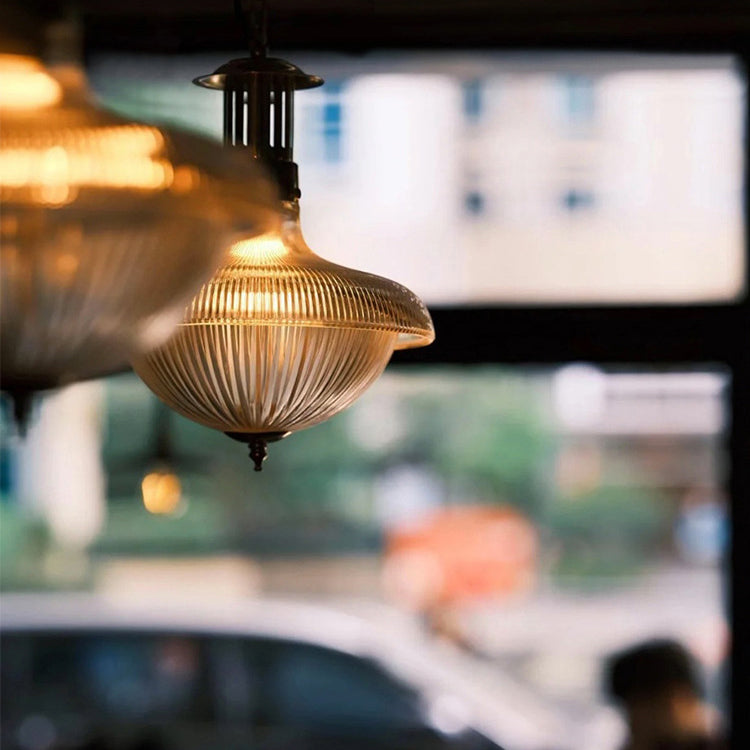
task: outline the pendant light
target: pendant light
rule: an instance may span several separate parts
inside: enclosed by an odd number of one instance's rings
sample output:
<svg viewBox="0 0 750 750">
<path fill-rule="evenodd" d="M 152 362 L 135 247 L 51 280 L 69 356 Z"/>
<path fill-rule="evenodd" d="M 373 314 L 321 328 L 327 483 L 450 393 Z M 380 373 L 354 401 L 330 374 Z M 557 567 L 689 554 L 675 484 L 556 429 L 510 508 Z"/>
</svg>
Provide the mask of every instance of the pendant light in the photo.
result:
<svg viewBox="0 0 750 750">
<path fill-rule="evenodd" d="M 70 62 L 46 69 L 37 56 L 13 53 L 0 55 L 0 198 L 3 213 L 0 219 L 0 383 L 14 400 L 15 414 L 22 432 L 34 392 L 126 369 L 133 354 L 163 343 L 181 319 L 186 301 L 220 264 L 233 237 L 265 232 L 278 223 L 274 188 L 258 168 L 204 139 L 129 121 L 106 112 L 91 102 L 82 71 Z"/>
<path fill-rule="evenodd" d="M 155 410 L 153 415 L 152 438 L 152 446 L 148 456 L 148 464 L 147 469 L 141 480 L 141 494 L 144 507 L 148 512 L 156 515 L 171 516 L 179 515 L 185 508 L 185 501 L 182 484 L 179 477 L 178 464 L 172 444 L 170 426 L 170 410 L 160 401 L 154 399 Z M 195 459 L 193 459 L 193 469 L 195 466 Z"/>
<path fill-rule="evenodd" d="M 275 174 L 281 193 L 279 229 L 232 244 L 228 262 L 205 284 L 189 306 L 182 324 L 165 345 L 134 359 L 134 369 L 155 394 L 182 415 L 248 444 L 257 472 L 267 454 L 267 443 L 326 420 L 350 405 L 382 373 L 394 350 L 427 345 L 435 338 L 428 309 L 411 291 L 393 281 L 330 263 L 311 251 L 302 237 L 299 220 L 297 166 L 293 161 L 294 91 L 323 85 L 322 78 L 306 74 L 290 62 L 266 56 L 266 3 L 255 3 L 249 14 L 252 56 L 228 62 L 213 73 L 194 80 L 200 86 L 224 91 L 224 138 L 226 145 L 265 165 Z"/>
<path fill-rule="evenodd" d="M 187 507 L 188 501 L 184 485 L 189 485 L 196 477 L 207 478 L 212 470 L 206 456 L 188 452 L 175 445 L 175 431 L 172 425 L 172 418 L 176 415 L 163 402 L 152 397 L 148 402 L 151 410 L 148 433 L 133 452 L 126 456 L 110 458 L 106 463 L 110 487 L 115 494 L 133 491 L 133 477 L 138 477 L 138 493 L 146 511 L 155 515 L 180 517 Z"/>
</svg>

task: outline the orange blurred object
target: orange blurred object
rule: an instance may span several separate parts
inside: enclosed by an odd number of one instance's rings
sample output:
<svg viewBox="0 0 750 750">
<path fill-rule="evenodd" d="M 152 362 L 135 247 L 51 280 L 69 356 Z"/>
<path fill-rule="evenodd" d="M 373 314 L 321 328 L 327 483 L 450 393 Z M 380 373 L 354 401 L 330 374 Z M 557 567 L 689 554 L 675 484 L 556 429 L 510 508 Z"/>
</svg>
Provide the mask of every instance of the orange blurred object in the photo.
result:
<svg viewBox="0 0 750 750">
<path fill-rule="evenodd" d="M 389 531 L 386 540 L 386 554 L 384 581 L 387 592 L 413 608 L 423 610 L 435 605 L 470 601 L 519 593 L 533 586 L 536 575 L 538 536 L 533 524 L 514 508 L 471 505 L 441 509 L 427 517 L 422 525 Z"/>
</svg>

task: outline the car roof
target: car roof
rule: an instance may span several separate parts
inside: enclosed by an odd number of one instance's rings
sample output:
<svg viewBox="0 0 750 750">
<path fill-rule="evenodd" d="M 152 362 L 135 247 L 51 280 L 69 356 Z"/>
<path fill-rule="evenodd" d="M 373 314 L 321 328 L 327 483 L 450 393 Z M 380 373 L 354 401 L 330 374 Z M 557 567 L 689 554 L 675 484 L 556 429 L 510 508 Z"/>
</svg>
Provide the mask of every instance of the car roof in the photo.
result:
<svg viewBox="0 0 750 750">
<path fill-rule="evenodd" d="M 194 598 L 176 596 L 142 600 L 83 593 L 34 594 L 5 594 L 0 597 L 0 628 L 5 631 L 82 630 L 107 630 L 163 631 L 196 634 L 235 635 L 293 640 L 326 647 L 362 656 L 368 651 L 367 645 L 377 636 L 376 631 L 361 619 L 311 604 L 267 599 L 249 599 L 245 601 L 214 601 L 204 604 Z"/>
</svg>

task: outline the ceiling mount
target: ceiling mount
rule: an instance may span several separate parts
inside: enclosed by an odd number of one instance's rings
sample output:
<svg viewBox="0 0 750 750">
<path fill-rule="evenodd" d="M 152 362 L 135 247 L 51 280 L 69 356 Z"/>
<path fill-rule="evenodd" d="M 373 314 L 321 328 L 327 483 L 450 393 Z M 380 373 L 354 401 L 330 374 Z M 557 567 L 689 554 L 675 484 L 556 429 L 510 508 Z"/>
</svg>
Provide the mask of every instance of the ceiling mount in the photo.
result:
<svg viewBox="0 0 750 750">
<path fill-rule="evenodd" d="M 213 73 L 195 78 L 193 82 L 208 89 L 222 90 L 224 97 L 224 143 L 228 146 L 248 149 L 252 158 L 261 161 L 275 175 L 283 200 L 294 200 L 300 196 L 297 165 L 293 160 L 294 91 L 321 86 L 324 82 L 322 78 L 304 73 L 299 67 L 281 59 L 262 56 L 234 59 L 223 65 Z"/>
</svg>

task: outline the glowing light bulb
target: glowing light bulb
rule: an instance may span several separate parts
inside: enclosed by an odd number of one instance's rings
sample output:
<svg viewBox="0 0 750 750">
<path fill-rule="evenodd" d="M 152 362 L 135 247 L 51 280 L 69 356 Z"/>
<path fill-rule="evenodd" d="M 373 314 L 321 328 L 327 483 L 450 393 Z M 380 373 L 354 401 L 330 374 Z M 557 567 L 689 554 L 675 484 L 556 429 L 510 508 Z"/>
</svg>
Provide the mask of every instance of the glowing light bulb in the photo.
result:
<svg viewBox="0 0 750 750">
<path fill-rule="evenodd" d="M 181 508 L 183 498 L 180 480 L 176 474 L 166 469 L 158 469 L 147 474 L 142 480 L 141 487 L 144 506 L 149 513 L 160 515 L 173 515 Z"/>
</svg>

